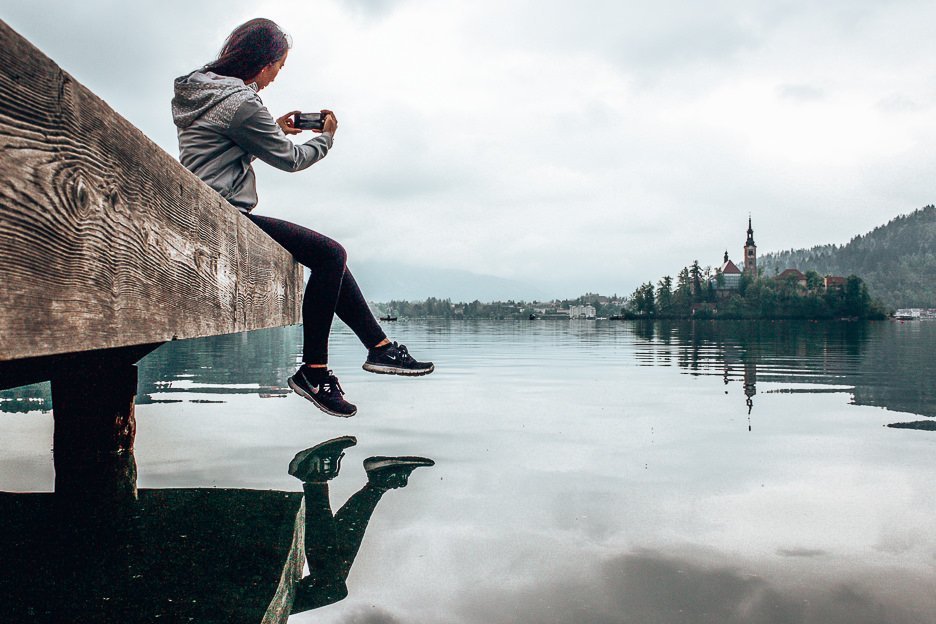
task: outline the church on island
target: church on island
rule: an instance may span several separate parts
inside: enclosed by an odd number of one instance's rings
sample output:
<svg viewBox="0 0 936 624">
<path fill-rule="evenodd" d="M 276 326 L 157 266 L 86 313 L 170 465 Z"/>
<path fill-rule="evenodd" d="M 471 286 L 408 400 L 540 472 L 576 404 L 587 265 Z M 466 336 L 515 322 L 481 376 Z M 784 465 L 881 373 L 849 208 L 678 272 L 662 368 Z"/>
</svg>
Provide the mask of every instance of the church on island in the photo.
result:
<svg viewBox="0 0 936 624">
<path fill-rule="evenodd" d="M 727 297 L 739 290 L 742 274 L 750 279 L 758 278 L 756 246 L 753 236 L 752 220 L 749 214 L 749 220 L 746 239 L 743 250 L 743 269 L 739 268 L 729 257 L 727 249 L 724 254 L 723 263 L 717 273 L 722 278 L 716 280 L 715 287 L 719 297 Z M 807 276 L 796 268 L 788 268 L 774 277 L 774 280 L 782 282 L 788 281 L 794 282 L 799 289 L 805 292 L 808 288 Z M 845 277 L 828 275 L 823 278 L 821 286 L 826 289 L 832 288 L 839 289 L 844 288 L 846 281 Z"/>
<path fill-rule="evenodd" d="M 752 278 L 757 277 L 756 246 L 754 241 L 751 217 L 749 215 L 749 223 L 743 253 L 744 258 L 743 271 L 730 259 L 726 249 L 722 265 L 718 272 L 722 277 L 721 283 L 716 285 L 716 290 L 724 297 L 739 289 L 742 274 Z"/>
</svg>

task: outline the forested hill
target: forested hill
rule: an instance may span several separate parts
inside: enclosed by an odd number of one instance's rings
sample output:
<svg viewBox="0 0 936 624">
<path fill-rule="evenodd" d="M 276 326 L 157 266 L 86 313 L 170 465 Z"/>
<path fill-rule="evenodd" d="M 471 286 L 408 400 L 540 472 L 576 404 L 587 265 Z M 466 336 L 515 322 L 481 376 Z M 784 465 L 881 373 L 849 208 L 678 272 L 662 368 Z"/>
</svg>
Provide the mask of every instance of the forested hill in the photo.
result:
<svg viewBox="0 0 936 624">
<path fill-rule="evenodd" d="M 806 249 L 771 253 L 758 257 L 758 265 L 763 268 L 764 276 L 771 276 L 788 268 L 795 268 L 801 271 L 815 270 L 822 275 L 828 274 L 846 276 L 855 274 L 864 280 L 872 297 L 891 307 L 936 307 L 936 211 L 936 207 L 930 205 L 904 216 L 900 216 L 864 235 L 857 236 L 844 246 L 824 245 Z"/>
</svg>

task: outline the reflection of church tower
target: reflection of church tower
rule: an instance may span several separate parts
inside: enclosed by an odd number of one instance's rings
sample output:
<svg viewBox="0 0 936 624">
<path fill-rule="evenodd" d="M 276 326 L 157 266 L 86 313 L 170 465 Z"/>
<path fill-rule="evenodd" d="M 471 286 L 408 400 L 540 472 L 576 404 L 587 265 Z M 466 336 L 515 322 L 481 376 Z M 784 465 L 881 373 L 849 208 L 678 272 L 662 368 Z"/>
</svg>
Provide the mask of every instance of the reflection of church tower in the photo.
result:
<svg viewBox="0 0 936 624">
<path fill-rule="evenodd" d="M 750 277 L 757 277 L 756 254 L 756 246 L 753 237 L 753 232 L 750 215 L 749 217 L 749 226 L 747 232 L 747 239 L 744 248 L 744 274 Z"/>
<path fill-rule="evenodd" d="M 744 364 L 744 376 L 743 380 L 744 388 L 744 392 L 746 396 L 746 404 L 748 408 L 748 413 L 750 416 L 753 406 L 753 398 L 756 394 L 757 370 L 755 362 L 746 360 Z M 750 429 L 750 422 L 749 424 L 749 431 Z"/>
</svg>

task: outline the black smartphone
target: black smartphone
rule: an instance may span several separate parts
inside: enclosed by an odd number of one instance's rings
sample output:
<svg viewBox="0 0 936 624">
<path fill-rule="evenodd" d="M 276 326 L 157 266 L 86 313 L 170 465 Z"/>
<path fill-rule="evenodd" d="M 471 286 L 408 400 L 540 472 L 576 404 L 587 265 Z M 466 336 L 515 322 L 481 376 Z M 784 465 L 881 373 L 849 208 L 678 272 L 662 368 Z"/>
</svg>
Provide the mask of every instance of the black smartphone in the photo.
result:
<svg viewBox="0 0 936 624">
<path fill-rule="evenodd" d="M 294 126 L 299 129 L 306 130 L 322 130 L 324 127 L 325 116 L 319 112 L 313 113 L 297 113 L 294 118 Z"/>
</svg>

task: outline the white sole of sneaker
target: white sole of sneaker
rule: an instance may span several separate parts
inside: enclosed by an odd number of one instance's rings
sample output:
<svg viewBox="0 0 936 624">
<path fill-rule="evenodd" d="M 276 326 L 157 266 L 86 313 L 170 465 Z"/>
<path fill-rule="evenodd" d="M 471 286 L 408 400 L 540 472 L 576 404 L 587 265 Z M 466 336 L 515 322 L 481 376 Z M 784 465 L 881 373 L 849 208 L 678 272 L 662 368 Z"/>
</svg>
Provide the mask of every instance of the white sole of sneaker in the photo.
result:
<svg viewBox="0 0 936 624">
<path fill-rule="evenodd" d="M 402 468 L 430 467 L 435 465 L 434 461 L 427 458 L 407 456 L 393 457 L 379 459 L 369 458 L 364 461 L 364 467 L 366 471 L 372 471 L 387 467 Z"/>
<path fill-rule="evenodd" d="M 344 418 L 353 417 L 356 413 L 356 408 L 352 413 L 347 414 L 336 412 L 325 407 L 315 400 L 314 396 L 304 390 L 303 388 L 293 381 L 292 377 L 290 377 L 287 382 L 290 387 L 295 393 L 313 403 L 318 409 L 327 414 L 332 416 Z"/>
<path fill-rule="evenodd" d="M 430 374 L 434 371 L 434 365 L 426 369 L 417 370 L 404 368 L 384 366 L 385 365 L 377 365 L 366 362 L 361 367 L 366 371 L 378 374 L 389 374 L 405 376 L 422 376 Z"/>
</svg>

